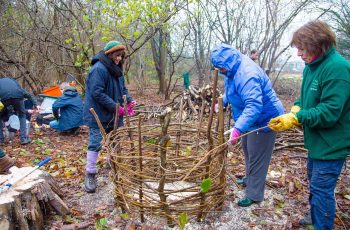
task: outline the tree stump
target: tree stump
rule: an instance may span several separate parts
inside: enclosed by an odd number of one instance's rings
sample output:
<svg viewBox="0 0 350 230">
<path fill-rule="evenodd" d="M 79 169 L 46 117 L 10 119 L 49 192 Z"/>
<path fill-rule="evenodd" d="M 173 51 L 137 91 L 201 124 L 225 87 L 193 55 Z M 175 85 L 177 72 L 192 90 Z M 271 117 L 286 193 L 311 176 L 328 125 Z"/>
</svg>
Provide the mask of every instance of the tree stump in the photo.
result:
<svg viewBox="0 0 350 230">
<path fill-rule="evenodd" d="M 36 170 L 25 178 L 14 185 L 9 189 L 0 193 L 0 230 L 15 229 L 19 229 L 23 230 L 32 229 L 44 229 L 44 218 L 52 209 L 61 215 L 69 214 L 70 210 L 60 197 L 63 195 L 53 177 L 48 173 L 40 170 Z M 32 167 L 25 167 L 21 168 L 13 167 L 10 170 L 11 173 L 6 175 L 0 175 L 0 186 L 4 186 L 7 183 L 15 178 L 20 176 L 33 169 Z"/>
</svg>

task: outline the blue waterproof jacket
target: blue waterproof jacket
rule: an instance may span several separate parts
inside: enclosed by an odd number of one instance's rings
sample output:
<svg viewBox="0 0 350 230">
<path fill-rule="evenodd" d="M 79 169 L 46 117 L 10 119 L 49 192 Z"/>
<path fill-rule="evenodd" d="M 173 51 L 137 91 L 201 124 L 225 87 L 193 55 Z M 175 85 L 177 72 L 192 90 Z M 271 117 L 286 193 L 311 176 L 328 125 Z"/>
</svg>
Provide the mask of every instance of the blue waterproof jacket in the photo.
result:
<svg viewBox="0 0 350 230">
<path fill-rule="evenodd" d="M 113 128 L 114 124 L 114 120 L 116 113 L 116 105 L 118 102 L 121 106 L 123 102 L 122 96 L 126 94 L 127 102 L 128 103 L 134 100 L 132 98 L 129 94 L 127 89 L 125 85 L 125 81 L 123 76 L 113 76 L 106 66 L 98 59 L 100 59 L 99 55 L 95 55 L 92 60 L 93 65 L 88 75 L 86 82 L 86 91 L 84 107 L 84 124 L 90 127 L 98 128 L 97 122 L 89 110 L 93 108 L 97 114 L 100 121 L 105 129 Z M 122 118 L 119 118 L 118 126 L 122 126 Z"/>
<path fill-rule="evenodd" d="M 12 78 L 6 77 L 2 78 L 0 78 L 0 99 L 1 101 L 5 101 L 11 99 L 22 99 L 26 98 L 30 100 L 33 104 L 33 105 L 37 105 L 37 103 L 36 99 L 32 95 L 22 88 L 16 80 Z"/>
<path fill-rule="evenodd" d="M 83 103 L 77 91 L 65 91 L 61 97 L 60 97 L 53 103 L 52 108 L 53 113 L 55 117 L 58 121 L 58 130 L 62 132 L 65 131 L 69 130 L 73 128 L 80 127 L 83 123 L 83 115 L 82 117 L 83 109 Z"/>
<path fill-rule="evenodd" d="M 211 55 L 212 64 L 217 68 L 223 68 L 227 70 L 225 77 L 225 94 L 223 97 L 224 106 L 230 103 L 232 107 L 232 116 L 235 121 L 234 128 L 238 129 L 241 132 L 245 132 L 266 126 L 271 119 L 284 113 L 283 105 L 277 97 L 275 92 L 272 88 L 272 85 L 268 77 L 262 69 L 248 57 L 242 54 L 232 47 L 226 44 L 220 44 L 213 49 Z M 271 131 L 267 127 L 264 131 Z"/>
</svg>

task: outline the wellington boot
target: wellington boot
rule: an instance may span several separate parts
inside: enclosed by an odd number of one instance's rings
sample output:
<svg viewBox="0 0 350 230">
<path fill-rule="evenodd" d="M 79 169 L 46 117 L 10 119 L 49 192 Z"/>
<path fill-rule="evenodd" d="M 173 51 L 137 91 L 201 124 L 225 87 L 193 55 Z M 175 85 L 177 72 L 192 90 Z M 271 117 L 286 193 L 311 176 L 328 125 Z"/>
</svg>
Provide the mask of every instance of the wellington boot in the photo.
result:
<svg viewBox="0 0 350 230">
<path fill-rule="evenodd" d="M 96 181 L 95 176 L 96 174 L 91 173 L 87 173 L 85 179 L 85 191 L 88 193 L 94 193 L 96 189 Z"/>
<path fill-rule="evenodd" d="M 6 173 L 8 170 L 9 169 L 15 164 L 15 161 L 11 158 L 8 156 L 6 155 L 1 158 L 0 159 L 0 173 L 3 174 L 1 173 Z"/>
</svg>

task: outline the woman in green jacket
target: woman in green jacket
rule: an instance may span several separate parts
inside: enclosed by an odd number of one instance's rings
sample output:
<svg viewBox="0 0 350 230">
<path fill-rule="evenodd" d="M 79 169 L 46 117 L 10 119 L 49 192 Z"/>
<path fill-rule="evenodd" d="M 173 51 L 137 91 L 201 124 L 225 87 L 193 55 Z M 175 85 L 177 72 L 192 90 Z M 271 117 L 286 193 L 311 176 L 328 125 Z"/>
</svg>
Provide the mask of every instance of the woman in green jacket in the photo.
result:
<svg viewBox="0 0 350 230">
<path fill-rule="evenodd" d="M 302 125 L 304 130 L 304 142 L 308 152 L 307 172 L 310 185 L 310 196 L 311 218 L 315 229 L 333 229 L 335 214 L 335 199 L 334 192 L 337 180 L 340 174 L 345 161 L 346 156 L 350 154 L 350 63 L 335 50 L 336 39 L 334 34 L 326 23 L 316 20 L 308 23 L 297 30 L 293 35 L 291 46 L 296 47 L 298 51 L 298 55 L 305 61 L 300 97 L 294 104 L 290 113 L 282 115 L 271 120 L 269 124 L 270 128 L 276 131 L 283 131 L 294 127 L 298 125 Z"/>
</svg>

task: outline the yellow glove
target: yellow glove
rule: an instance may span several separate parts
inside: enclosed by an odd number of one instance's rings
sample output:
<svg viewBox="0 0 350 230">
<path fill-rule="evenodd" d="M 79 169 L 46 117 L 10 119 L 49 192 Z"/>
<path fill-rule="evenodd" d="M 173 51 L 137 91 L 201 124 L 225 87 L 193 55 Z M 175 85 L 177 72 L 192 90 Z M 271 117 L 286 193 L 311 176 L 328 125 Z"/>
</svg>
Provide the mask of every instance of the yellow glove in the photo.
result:
<svg viewBox="0 0 350 230">
<path fill-rule="evenodd" d="M 291 113 L 295 114 L 299 112 L 301 108 L 299 107 L 301 106 L 292 106 L 291 111 Z"/>
<path fill-rule="evenodd" d="M 275 118 L 271 119 L 269 123 L 268 124 L 269 128 L 270 128 L 274 131 L 279 132 L 284 131 L 289 129 L 294 128 L 299 124 L 297 117 L 292 113 L 286 113 L 288 114 L 281 115 Z"/>
<path fill-rule="evenodd" d="M 0 110 L 1 112 L 4 107 L 3 103 L 0 101 Z"/>
<path fill-rule="evenodd" d="M 301 107 L 299 106 L 292 106 L 291 110 L 291 114 L 292 112 L 295 116 L 301 109 Z M 296 125 L 297 126 L 302 126 L 302 124 L 298 122 Z"/>
</svg>

